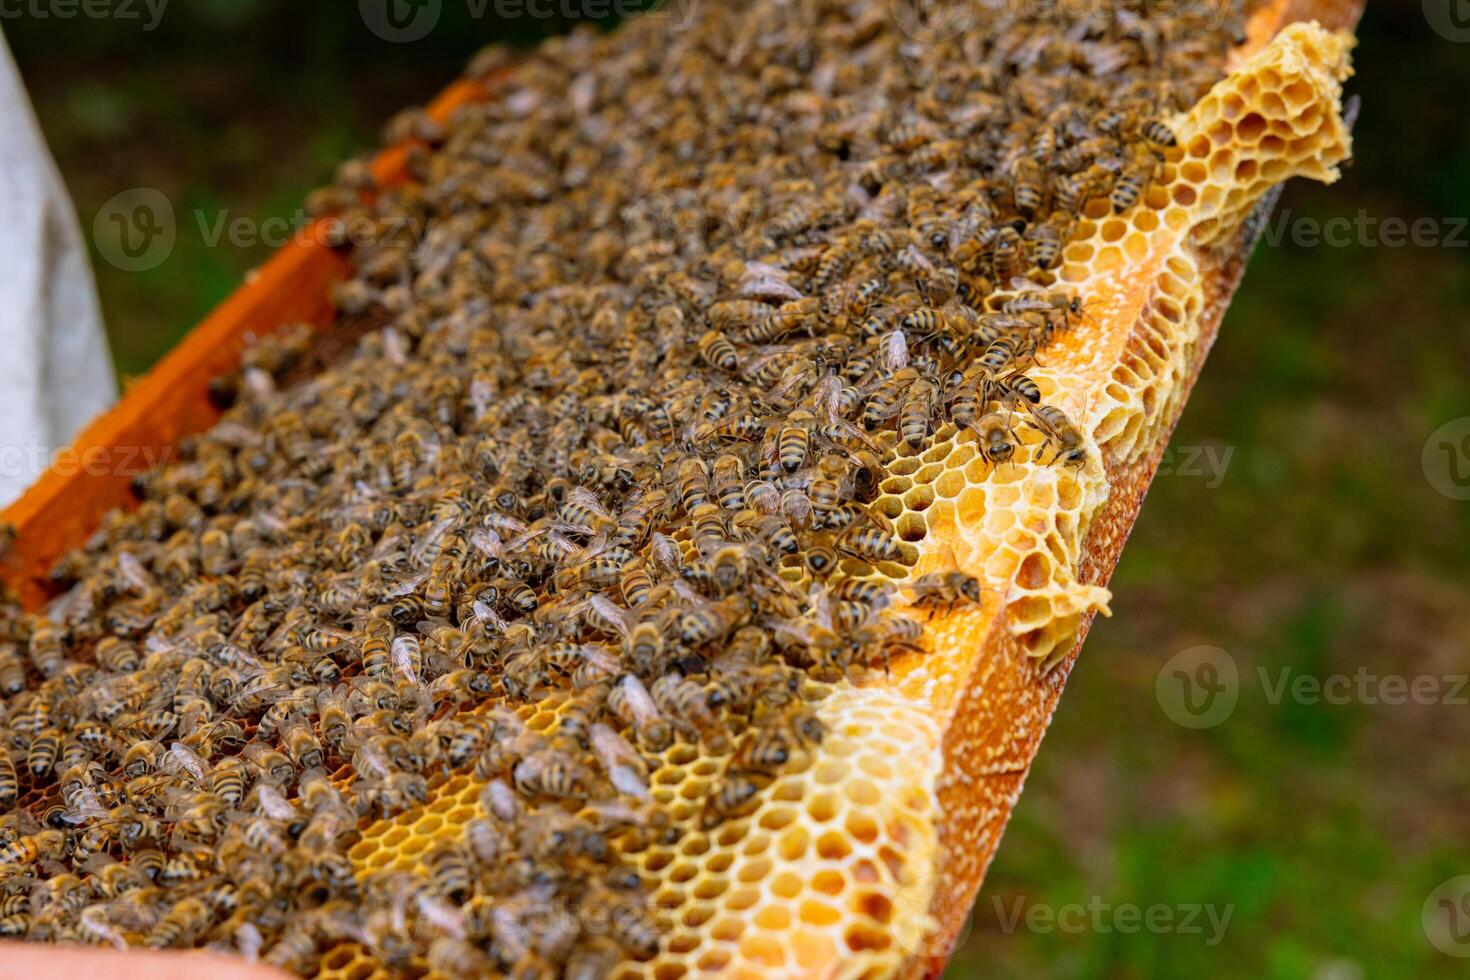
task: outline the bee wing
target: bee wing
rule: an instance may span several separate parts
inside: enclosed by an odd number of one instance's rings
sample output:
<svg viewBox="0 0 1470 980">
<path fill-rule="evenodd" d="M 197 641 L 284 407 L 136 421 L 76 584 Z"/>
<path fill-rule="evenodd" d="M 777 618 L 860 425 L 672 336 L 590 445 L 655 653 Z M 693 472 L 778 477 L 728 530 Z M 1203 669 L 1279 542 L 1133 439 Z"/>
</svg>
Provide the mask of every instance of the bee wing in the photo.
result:
<svg viewBox="0 0 1470 980">
<path fill-rule="evenodd" d="M 655 566 L 666 571 L 671 571 L 680 567 L 682 560 L 682 553 L 678 546 L 669 538 L 660 532 L 654 532 L 651 537 L 650 554 Z"/>
<path fill-rule="evenodd" d="M 463 912 L 458 908 L 441 897 L 420 889 L 414 892 L 420 915 L 433 926 L 444 933 L 462 941 L 466 935 Z"/>
<path fill-rule="evenodd" d="M 858 441 L 875 454 L 881 454 L 882 450 L 862 429 L 845 419 L 837 418 L 829 423 L 834 429 L 846 438 Z M 887 418 L 901 409 L 902 399 L 894 403 L 893 411 L 880 416 L 880 418 Z"/>
<path fill-rule="evenodd" d="M 497 558 L 502 554 L 503 546 L 500 536 L 493 530 L 489 528 L 481 528 L 469 534 L 469 540 L 472 546 L 476 548 L 488 557 Z"/>
<path fill-rule="evenodd" d="M 805 365 L 795 365 L 785 371 L 782 377 L 766 394 L 767 399 L 773 402 L 783 403 L 788 401 L 790 394 L 810 379 L 809 367 Z"/>
<path fill-rule="evenodd" d="M 411 560 L 416 564 L 423 564 L 429 551 L 433 546 L 456 522 L 455 517 L 447 517 L 435 522 L 411 547 L 409 552 Z"/>
<path fill-rule="evenodd" d="M 154 591 L 157 587 L 157 582 L 135 555 L 127 551 L 122 551 L 117 558 L 118 570 L 136 591 L 145 593 Z"/>
<path fill-rule="evenodd" d="M 596 593 L 590 597 L 590 605 L 598 615 L 612 624 L 622 636 L 627 636 L 629 631 L 626 620 L 627 612 L 617 605 L 605 593 Z"/>
<path fill-rule="evenodd" d="M 605 551 L 611 545 L 611 541 L 607 533 L 601 533 L 592 538 L 583 546 L 579 546 L 561 535 L 553 532 L 551 536 L 552 542 L 559 552 L 570 561 L 579 562 L 590 560 Z"/>
<path fill-rule="evenodd" d="M 237 953 L 248 962 L 253 963 L 258 962 L 260 952 L 264 944 L 264 940 L 259 930 L 252 922 L 244 921 L 234 931 L 233 937 Z"/>
<path fill-rule="evenodd" d="M 95 790 L 89 786 L 83 786 L 77 792 L 72 805 L 63 815 L 67 822 L 75 825 L 90 820 L 109 818 L 110 811 L 103 806 Z"/>
<path fill-rule="evenodd" d="M 772 360 L 790 354 L 795 348 L 790 345 L 766 345 L 756 349 L 756 355 L 748 360 L 743 371 L 751 377 Z"/>
<path fill-rule="evenodd" d="M 396 598 L 414 592 L 427 580 L 429 572 L 425 570 L 400 581 L 384 590 L 383 594 L 384 598 Z"/>
<path fill-rule="evenodd" d="M 548 533 L 550 528 L 543 524 L 535 527 L 526 528 L 520 533 L 504 544 L 504 551 L 514 553 L 519 551 L 532 541 Z"/>
<path fill-rule="evenodd" d="M 647 825 L 648 815 L 644 810 L 633 807 L 622 801 L 589 801 L 585 806 L 585 810 L 596 817 L 599 823 L 610 830 L 626 826 L 638 826 Z"/>
<path fill-rule="evenodd" d="M 608 521 L 615 520 L 593 492 L 584 487 L 576 486 L 570 491 L 569 500 L 585 508 L 594 514 Z"/>
<path fill-rule="evenodd" d="M 755 261 L 747 261 L 744 275 L 737 289 L 739 297 L 767 300 L 787 301 L 803 299 L 805 294 L 791 285 L 786 278 L 786 271 L 775 266 Z"/>
<path fill-rule="evenodd" d="M 1023 276 L 1015 276 L 1009 280 L 1008 285 L 1011 290 L 1018 293 L 1045 292 L 1044 288 L 1035 282 Z"/>
<path fill-rule="evenodd" d="M 643 760 L 622 735 L 606 724 L 600 722 L 593 725 L 589 731 L 589 744 L 594 754 L 607 773 L 610 781 L 615 789 L 642 801 L 651 801 L 652 797 L 647 784 L 648 770 Z"/>
<path fill-rule="evenodd" d="M 811 394 L 811 399 L 814 407 L 827 421 L 835 421 L 840 417 L 839 408 L 842 392 L 842 385 L 840 380 L 836 375 L 828 374 L 823 377 L 814 388 Z"/>
<path fill-rule="evenodd" d="M 864 407 L 864 414 L 869 417 L 880 420 L 888 419 L 898 414 L 902 408 L 904 399 L 901 395 L 893 398 L 888 405 L 874 407 L 870 401 Z M 862 434 L 865 441 L 871 443 L 867 438 L 866 434 Z"/>
<path fill-rule="evenodd" d="M 709 601 L 692 588 L 690 584 L 682 578 L 674 578 L 671 583 L 672 590 L 682 599 L 689 604 L 699 606 L 708 605 Z"/>
<path fill-rule="evenodd" d="M 909 362 L 909 351 L 906 333 L 901 328 L 892 330 L 883 336 L 880 342 L 881 360 L 882 365 L 890 372 L 900 371 L 907 367 Z"/>
<path fill-rule="evenodd" d="M 831 599 L 826 589 L 813 582 L 809 592 L 809 597 L 812 614 L 820 625 L 828 629 L 832 629 Z"/>
<path fill-rule="evenodd" d="M 905 247 L 904 253 L 909 261 L 913 263 L 915 267 L 928 275 L 936 273 L 936 265 L 920 250 L 911 243 Z"/>
<path fill-rule="evenodd" d="M 394 637 L 390 647 L 390 658 L 394 669 L 399 673 L 411 684 L 418 684 L 415 661 L 421 660 L 421 652 L 417 639 L 409 634 L 401 634 Z"/>
<path fill-rule="evenodd" d="M 496 611 L 482 600 L 475 600 L 472 604 L 472 610 L 475 617 L 482 625 L 492 627 L 501 632 L 506 629 L 507 623 Z"/>
<path fill-rule="evenodd" d="M 255 786 L 253 792 L 256 804 L 259 808 L 262 814 L 274 820 L 288 821 L 296 819 L 297 814 L 295 808 L 274 786 L 264 782 L 258 782 Z"/>
<path fill-rule="evenodd" d="M 161 759 L 159 767 L 179 771 L 186 772 L 200 784 L 205 785 L 207 781 L 206 765 L 201 757 L 188 746 L 176 740 L 169 746 L 169 754 Z"/>
</svg>

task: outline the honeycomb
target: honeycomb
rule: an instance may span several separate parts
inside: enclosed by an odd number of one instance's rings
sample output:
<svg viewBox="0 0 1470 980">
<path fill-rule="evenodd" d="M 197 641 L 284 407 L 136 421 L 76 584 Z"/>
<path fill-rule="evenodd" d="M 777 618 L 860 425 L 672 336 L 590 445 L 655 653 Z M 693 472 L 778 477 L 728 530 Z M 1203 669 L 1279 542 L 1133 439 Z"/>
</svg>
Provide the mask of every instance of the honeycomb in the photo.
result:
<svg viewBox="0 0 1470 980">
<path fill-rule="evenodd" d="M 760 793 L 755 810 L 708 833 L 698 826 L 699 804 L 725 760 L 678 743 L 663 754 L 651 780 L 654 796 L 685 831 L 677 846 L 650 846 L 633 854 L 664 934 L 658 955 L 648 963 L 625 963 L 616 976 L 668 980 L 693 974 L 874 977 L 902 973 L 937 929 L 938 883 L 948 871 L 936 782 L 943 769 L 944 711 L 966 683 L 977 640 L 997 621 L 1044 670 L 1069 653 L 1087 613 L 1108 610 L 1109 591 L 1082 581 L 1081 565 L 1093 519 L 1110 494 L 1110 477 L 1158 449 L 1179 406 L 1199 334 L 1214 250 L 1227 243 L 1268 188 L 1295 175 L 1331 182 L 1350 151 L 1349 135 L 1337 111 L 1352 39 L 1311 24 L 1292 24 L 1172 124 L 1179 138 L 1160 180 L 1134 208 L 1117 215 L 1093 201 L 1082 234 L 1066 248 L 1059 276 L 1088 300 L 1084 314 L 1032 373 L 1045 398 L 1081 421 L 1089 459 L 1084 466 L 1046 465 L 1036 432 L 1017 427 L 1025 455 L 998 467 L 981 459 L 973 432 L 942 428 L 923 452 L 894 460 L 874 507 L 892 521 L 900 539 L 915 546 L 916 567 L 878 567 L 877 574 L 897 577 L 956 567 L 979 576 L 988 588 L 983 605 L 936 618 L 926 636 L 932 652 L 900 658 L 890 674 L 835 685 L 818 708 L 831 733 L 806 766 L 785 773 Z M 437 840 L 453 838 L 478 812 L 479 783 L 461 775 L 440 784 L 425 805 L 367 827 L 350 853 L 359 874 L 414 868 Z M 334 980 L 390 977 L 359 945 L 343 944 L 325 953 L 317 976 Z M 527 721 L 540 731 L 554 724 L 555 714 L 544 710 Z M 1012 772 L 1001 758 L 983 765 Z M 422 964 L 410 976 L 432 976 Z"/>
<path fill-rule="evenodd" d="M 1294 175 L 1331 182 L 1350 151 L 1350 137 L 1337 111 L 1352 38 L 1328 33 L 1314 23 L 1292 25 L 1172 124 L 1179 138 L 1161 180 L 1133 209 L 1114 215 L 1103 200 L 1092 201 L 1076 240 L 1066 248 L 1060 275 L 1088 301 L 1081 319 L 1031 373 L 1043 396 L 1083 424 L 1088 463 L 1081 468 L 1043 464 L 1037 432 L 1017 428 L 1028 456 L 995 468 L 980 457 L 974 431 L 941 430 L 924 453 L 894 461 L 875 508 L 893 521 L 902 540 L 917 542 L 921 553 L 913 574 L 958 566 L 1004 594 L 1007 629 L 1046 668 L 1071 651 L 1082 618 L 1092 610 L 1108 614 L 1108 590 L 1079 581 L 1078 568 L 1093 516 L 1109 497 L 1108 467 L 1127 467 L 1158 446 L 1178 408 L 1206 302 L 1202 258 L 1233 235 L 1267 189 Z"/>
<path fill-rule="evenodd" d="M 660 755 L 650 780 L 653 796 L 680 831 L 677 844 L 655 843 L 624 853 L 653 887 L 648 900 L 664 938 L 662 954 L 650 964 L 627 964 L 614 976 L 666 979 L 717 971 L 736 977 L 807 974 L 840 960 L 844 976 L 891 976 L 932 926 L 926 914 L 938 849 L 934 780 L 940 768 L 938 726 L 916 703 L 887 690 L 842 686 L 828 695 L 818 709 L 830 732 L 804 765 L 785 772 L 765 790 L 753 812 L 707 831 L 699 825 L 700 804 L 726 759 L 678 742 Z M 481 814 L 478 798 L 483 785 L 465 774 L 444 781 L 427 803 L 367 828 L 349 854 L 359 875 L 415 870 L 437 840 L 459 840 L 464 825 Z M 336 980 L 394 977 L 359 944 L 343 943 L 323 955 L 318 977 Z M 556 711 L 522 709 L 531 728 L 545 731 L 555 723 Z M 438 978 L 422 964 L 415 975 Z"/>
</svg>

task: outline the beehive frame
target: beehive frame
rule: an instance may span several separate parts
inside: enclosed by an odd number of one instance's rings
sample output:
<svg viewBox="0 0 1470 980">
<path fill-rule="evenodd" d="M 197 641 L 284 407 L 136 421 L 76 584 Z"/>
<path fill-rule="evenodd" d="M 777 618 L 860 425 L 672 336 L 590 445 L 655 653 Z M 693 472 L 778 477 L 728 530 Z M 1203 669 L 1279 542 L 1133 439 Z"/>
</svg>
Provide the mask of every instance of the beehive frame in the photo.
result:
<svg viewBox="0 0 1470 980">
<path fill-rule="evenodd" d="M 1142 415 L 1128 411 L 1115 432 L 1099 430 L 1111 450 L 1100 475 L 1108 490 L 1075 543 L 1077 562 L 1065 591 L 1076 602 L 1060 616 L 1047 615 L 1036 630 L 1015 629 L 1016 622 L 982 609 L 988 627 L 982 635 L 958 622 L 938 624 L 941 645 L 948 629 L 984 653 L 941 673 L 899 668 L 894 688 L 906 696 L 921 692 L 931 707 L 913 722 L 929 731 L 918 738 L 944 761 L 929 769 L 929 794 L 944 819 L 923 824 L 938 832 L 932 846 L 948 854 L 946 874 L 927 892 L 919 917 L 896 924 L 906 928 L 938 926 L 923 942 L 902 942 L 916 971 L 937 972 L 980 883 L 1088 627 L 1132 521 L 1241 273 L 1249 243 L 1243 235 L 1214 235 L 1212 226 L 1193 222 L 1196 243 L 1209 244 L 1193 268 L 1155 269 L 1154 281 L 1192 278 L 1199 287 L 1198 307 L 1186 313 L 1198 331 L 1158 366 L 1169 373 L 1168 396 Z M 157 452 L 213 421 L 205 387 L 209 377 L 231 367 L 244 338 L 294 319 L 322 323 L 331 315 L 325 287 L 346 272 L 346 260 L 322 244 L 316 227 L 282 251 L 179 346 L 112 411 L 91 426 L 74 447 L 81 454 L 96 446 L 111 452 L 148 447 Z M 45 597 L 44 572 L 58 554 L 83 540 L 106 510 L 128 500 L 127 477 L 71 476 L 50 472 L 3 516 L 22 532 L 17 546 L 5 559 L 4 573 L 32 606 Z M 1250 24 L 1248 52 L 1259 48 L 1285 24 L 1311 16 L 1330 28 L 1351 27 L 1359 10 L 1354 3 L 1303 4 L 1279 2 L 1259 12 Z M 484 83 L 458 83 L 436 102 L 431 112 L 443 119 L 458 105 L 487 94 Z M 911 476 L 935 466 L 927 479 L 891 488 L 907 509 L 915 486 L 939 485 L 946 470 L 938 457 L 917 460 Z M 406 150 L 400 146 L 378 157 L 373 171 L 384 184 L 402 179 Z M 1083 248 L 1103 249 L 1119 238 L 1100 220 L 1096 243 L 1073 243 L 1063 273 L 1081 267 Z M 829 960 L 816 948 L 810 961 L 788 964 L 817 971 Z M 1186 176 L 1191 139 L 1182 132 L 1184 149 L 1174 177 Z M 1240 223 L 1208 217 L 1233 234 Z M 886 713 L 903 712 L 904 701 L 882 705 Z M 693 951 L 695 966 L 722 967 L 718 956 L 701 964 Z M 865 692 L 860 699 L 882 699 L 884 692 Z M 1055 669 L 1041 673 L 1042 662 L 1055 662 Z M 765 809 L 748 819 L 759 825 Z M 1126 392 L 1143 390 L 1129 382 Z"/>
</svg>

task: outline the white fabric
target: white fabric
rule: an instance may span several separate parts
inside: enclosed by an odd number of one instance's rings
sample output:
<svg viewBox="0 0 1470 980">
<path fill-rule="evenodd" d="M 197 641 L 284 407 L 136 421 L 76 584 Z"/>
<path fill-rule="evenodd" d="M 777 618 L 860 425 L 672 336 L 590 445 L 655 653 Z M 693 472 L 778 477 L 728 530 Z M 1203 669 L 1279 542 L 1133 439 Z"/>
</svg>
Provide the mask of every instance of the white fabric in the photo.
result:
<svg viewBox="0 0 1470 980">
<path fill-rule="evenodd" d="M 0 36 L 0 503 L 9 503 L 37 479 L 55 450 L 65 447 L 78 431 L 116 399 L 116 384 L 84 241 L 60 175 L 50 156 L 8 47 Z"/>
</svg>

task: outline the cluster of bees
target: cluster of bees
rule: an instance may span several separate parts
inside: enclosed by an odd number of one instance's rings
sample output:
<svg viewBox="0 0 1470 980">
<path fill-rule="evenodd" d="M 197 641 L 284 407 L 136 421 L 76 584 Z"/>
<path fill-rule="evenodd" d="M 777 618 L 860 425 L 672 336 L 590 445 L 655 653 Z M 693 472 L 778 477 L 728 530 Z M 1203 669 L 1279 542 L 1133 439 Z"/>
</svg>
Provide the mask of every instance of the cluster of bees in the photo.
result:
<svg viewBox="0 0 1470 980">
<path fill-rule="evenodd" d="M 93 538 L 52 570 L 60 595 L 42 612 L 0 614 L 0 937 L 159 947 L 213 946 L 306 974 L 331 944 L 354 941 L 394 971 L 426 963 L 447 976 L 593 977 L 658 950 L 659 930 L 630 854 L 740 817 L 776 776 L 808 761 L 825 734 L 814 705 L 825 684 L 886 667 L 892 655 L 921 648 L 924 613 L 982 599 L 979 582 L 957 570 L 914 578 L 892 525 L 870 506 L 892 458 L 921 451 L 937 431 L 971 433 L 991 466 L 1086 464 L 1084 436 L 1025 373 L 1051 338 L 1086 314 L 1051 272 L 1084 207 L 1130 208 L 1147 190 L 1175 139 L 1163 121 L 1215 81 L 1241 12 L 1059 5 L 1032 16 L 981 7 L 970 29 L 946 43 L 920 44 L 898 31 L 882 3 L 760 0 L 702 5 L 691 29 L 650 17 L 605 38 L 583 32 L 543 45 L 491 99 L 440 125 L 419 112 L 394 121 L 393 133 L 417 138 L 408 185 L 377 189 L 365 165 L 351 164 L 311 204 L 381 230 L 334 294 L 356 349 L 315 371 L 304 331 L 260 343 L 216 389 L 224 418 L 137 484 L 137 509 L 111 514 Z M 347 854 L 362 824 L 424 803 L 437 780 L 468 770 L 485 783 L 479 817 L 422 857 L 426 871 L 356 874 Z M 679 741 L 729 759 L 691 827 L 671 820 L 647 785 L 657 755 Z M 532 731 L 515 708 L 557 704 L 554 727 Z"/>
</svg>

